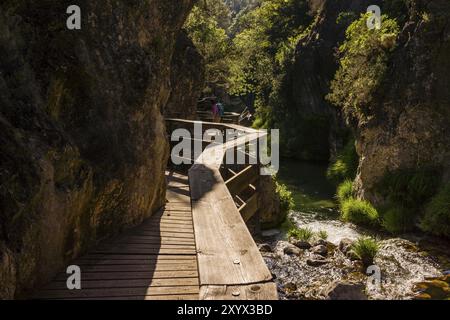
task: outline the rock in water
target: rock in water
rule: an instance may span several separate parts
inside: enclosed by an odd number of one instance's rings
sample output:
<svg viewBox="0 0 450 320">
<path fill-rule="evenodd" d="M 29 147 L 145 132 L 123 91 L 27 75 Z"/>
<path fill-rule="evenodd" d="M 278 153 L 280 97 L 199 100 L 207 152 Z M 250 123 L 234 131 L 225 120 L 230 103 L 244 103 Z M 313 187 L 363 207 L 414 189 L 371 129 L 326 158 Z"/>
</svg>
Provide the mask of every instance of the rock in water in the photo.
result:
<svg viewBox="0 0 450 320">
<path fill-rule="evenodd" d="M 368 299 L 365 293 L 364 294 L 365 289 L 365 285 L 361 283 L 341 282 L 335 282 L 330 285 L 330 287 L 325 290 L 325 295 L 328 300 L 366 300 Z"/>
<path fill-rule="evenodd" d="M 307 265 L 314 267 L 318 267 L 329 263 L 331 261 L 321 258 L 323 259 L 318 258 L 314 258 L 312 259 L 307 259 L 306 261 Z"/>
<path fill-rule="evenodd" d="M 339 245 L 339 249 L 342 253 L 347 254 L 351 249 L 351 247 L 353 242 L 352 240 L 347 238 L 343 238 L 340 242 Z"/>
<path fill-rule="evenodd" d="M 289 255 L 293 255 L 300 256 L 302 252 L 300 249 L 295 246 L 291 244 L 288 244 L 283 250 L 285 254 Z"/>
<path fill-rule="evenodd" d="M 309 242 L 305 241 L 297 240 L 293 240 L 291 243 L 297 247 L 301 249 L 309 249 L 311 248 L 311 244 Z"/>
<path fill-rule="evenodd" d="M 328 250 L 326 246 L 324 245 L 320 245 L 313 247 L 311 250 L 311 252 L 324 256 L 326 256 L 328 252 Z"/>
<path fill-rule="evenodd" d="M 273 251 L 271 246 L 269 244 L 265 243 L 259 245 L 259 250 L 262 252 L 271 252 Z"/>
</svg>

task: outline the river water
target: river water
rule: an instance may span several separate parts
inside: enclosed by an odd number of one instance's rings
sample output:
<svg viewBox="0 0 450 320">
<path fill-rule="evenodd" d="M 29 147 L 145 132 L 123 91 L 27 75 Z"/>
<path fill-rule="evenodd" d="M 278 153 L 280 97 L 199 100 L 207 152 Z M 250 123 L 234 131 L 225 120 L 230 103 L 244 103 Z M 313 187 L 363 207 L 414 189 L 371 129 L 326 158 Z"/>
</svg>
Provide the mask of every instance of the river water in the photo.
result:
<svg viewBox="0 0 450 320">
<path fill-rule="evenodd" d="M 288 226 L 266 232 L 264 237 L 258 242 L 264 242 L 270 244 L 273 249 L 272 253 L 263 253 L 266 263 L 276 279 L 281 298 L 286 299 L 324 299 L 323 291 L 332 283 L 338 281 L 354 281 L 366 283 L 366 293 L 370 299 L 411 299 L 418 294 L 416 288 L 418 283 L 427 279 L 441 277 L 450 270 L 450 244 L 442 239 L 435 239 L 419 234 L 410 234 L 395 237 L 360 228 L 350 223 L 345 223 L 339 220 L 339 212 L 334 198 L 335 188 L 326 178 L 326 164 L 315 164 L 286 160 L 282 161 L 278 179 L 288 186 L 293 195 L 295 203 L 295 208 L 290 214 L 290 219 L 298 228 L 310 227 L 314 232 L 326 231 L 328 235 L 328 241 L 337 246 L 343 238 L 355 240 L 359 237 L 369 235 L 378 239 L 380 244 L 380 249 L 374 262 L 379 269 L 381 274 L 378 282 L 366 276 L 363 271 L 356 271 L 358 267 L 337 249 L 330 252 L 328 259 L 333 262 L 317 267 L 311 267 L 305 262 L 309 255 L 307 251 L 300 257 L 283 254 L 283 249 L 286 244 Z"/>
</svg>

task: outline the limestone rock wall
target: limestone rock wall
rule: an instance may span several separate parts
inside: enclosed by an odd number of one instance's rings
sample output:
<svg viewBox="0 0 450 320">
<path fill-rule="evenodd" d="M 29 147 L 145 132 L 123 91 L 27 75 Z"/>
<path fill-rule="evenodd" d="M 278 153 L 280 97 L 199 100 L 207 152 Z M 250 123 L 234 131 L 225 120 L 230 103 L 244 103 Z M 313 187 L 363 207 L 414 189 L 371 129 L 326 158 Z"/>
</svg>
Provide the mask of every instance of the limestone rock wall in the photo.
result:
<svg viewBox="0 0 450 320">
<path fill-rule="evenodd" d="M 400 169 L 414 169 L 426 167 L 432 167 L 440 170 L 443 182 L 450 181 L 450 12 L 450 3 L 445 0 L 427 1 L 417 0 L 410 3 L 407 22 L 403 27 L 397 42 L 397 48 L 389 61 L 387 73 L 383 82 L 377 90 L 372 105 L 368 107 L 370 120 L 357 122 L 357 150 L 361 158 L 356 183 L 360 197 L 368 199 L 376 204 L 382 204 L 384 200 L 376 193 L 376 185 L 385 174 Z"/>
<path fill-rule="evenodd" d="M 201 95 L 205 82 L 205 73 L 204 60 L 193 43 L 185 32 L 181 32 L 178 36 L 172 61 L 171 72 L 171 93 L 168 102 L 165 107 L 164 112 L 166 117 L 187 119 L 192 120 L 196 120 L 197 102 Z"/>
<path fill-rule="evenodd" d="M 164 171 L 168 154 L 164 121 L 161 112 L 170 97 L 170 68 L 176 38 L 194 0 L 103 1 L 81 0 L 76 2 L 82 8 L 82 29 L 71 31 L 66 29 L 66 9 L 71 3 L 67 1 L 7 1 L 0 3 L 0 143 L 0 298 L 24 297 L 47 281 L 69 261 L 83 253 L 100 239 L 111 236 L 130 226 L 136 225 L 163 205 L 165 200 Z"/>
</svg>

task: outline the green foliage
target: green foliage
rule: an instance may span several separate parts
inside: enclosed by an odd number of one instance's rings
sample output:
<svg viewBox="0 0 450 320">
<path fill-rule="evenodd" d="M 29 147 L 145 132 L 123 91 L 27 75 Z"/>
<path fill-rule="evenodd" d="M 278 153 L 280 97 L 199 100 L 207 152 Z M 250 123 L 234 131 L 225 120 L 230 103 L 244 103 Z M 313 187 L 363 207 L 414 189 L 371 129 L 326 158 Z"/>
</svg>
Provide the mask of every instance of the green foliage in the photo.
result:
<svg viewBox="0 0 450 320">
<path fill-rule="evenodd" d="M 440 181 L 439 176 L 439 171 L 434 168 L 422 168 L 420 169 L 404 169 L 386 173 L 377 186 L 378 192 L 392 203 L 398 205 L 408 208 L 418 209 L 435 194 L 437 190 Z"/>
<path fill-rule="evenodd" d="M 292 237 L 298 240 L 305 241 L 310 241 L 314 236 L 314 232 L 309 228 L 293 228 L 288 231 L 288 236 L 291 237 Z"/>
<path fill-rule="evenodd" d="M 320 230 L 317 234 L 318 237 L 323 240 L 327 240 L 328 239 L 328 235 L 327 231 L 323 230 Z"/>
<path fill-rule="evenodd" d="M 199 2 L 192 10 L 184 26 L 189 35 L 196 47 L 205 59 L 206 73 L 206 82 L 211 87 L 227 87 L 229 82 L 231 71 L 230 67 L 234 52 L 232 41 L 227 34 L 227 30 L 231 22 L 231 14 L 228 7 L 224 4 L 222 0 L 205 0 Z"/>
<path fill-rule="evenodd" d="M 401 206 L 393 206 L 388 209 L 383 213 L 382 224 L 383 228 L 384 228 L 391 233 L 397 234 L 413 230 L 416 216 L 414 210 L 405 208 Z"/>
<path fill-rule="evenodd" d="M 306 0 L 265 0 L 256 8 L 238 17 L 231 29 L 231 33 L 236 35 L 233 41 L 238 55 L 231 66 L 232 74 L 230 78 L 231 92 L 237 95 L 254 94 L 262 101 L 267 102 L 273 87 L 272 80 L 276 78 L 280 68 L 293 50 L 301 33 L 310 22 L 311 18 L 308 14 L 308 6 Z"/>
<path fill-rule="evenodd" d="M 341 206 L 341 216 L 344 221 L 352 222 L 359 225 L 372 226 L 376 224 L 378 219 L 378 212 L 369 202 L 357 199 L 351 198 L 344 201 Z"/>
<path fill-rule="evenodd" d="M 433 197 L 430 203 L 426 206 L 425 213 L 424 217 L 421 223 L 421 228 L 425 231 L 438 236 L 444 236 L 450 239 L 450 183 L 448 183 Z"/>
<path fill-rule="evenodd" d="M 280 199 L 280 203 L 281 211 L 284 214 L 288 213 L 288 212 L 294 208 L 294 201 L 292 195 L 292 193 L 288 190 L 287 186 L 283 184 L 276 181 L 276 192 Z"/>
<path fill-rule="evenodd" d="M 342 107 L 347 116 L 364 119 L 373 96 L 373 94 L 382 80 L 387 68 L 387 63 L 390 52 L 394 50 L 399 32 L 399 28 L 396 21 L 385 15 L 382 16 L 382 27 L 379 29 L 368 30 L 366 23 L 368 15 L 362 15 L 360 19 L 352 23 L 348 28 L 346 32 L 346 40 L 339 50 L 341 54 L 340 67 L 336 74 L 331 86 L 331 93 L 326 97 L 330 102 L 338 106 Z"/>
<path fill-rule="evenodd" d="M 362 261 L 365 267 L 373 265 L 374 259 L 379 250 L 379 246 L 378 242 L 374 239 L 370 237 L 361 237 L 354 242 L 351 247 L 352 252 Z"/>
<path fill-rule="evenodd" d="M 352 198 L 353 196 L 353 181 L 351 180 L 346 180 L 340 184 L 337 189 L 337 198 L 340 204 L 341 204 L 345 201 Z"/>
<path fill-rule="evenodd" d="M 359 160 L 359 158 L 355 146 L 355 141 L 351 139 L 346 145 L 343 150 L 339 153 L 334 163 L 330 165 L 327 171 L 327 177 L 332 181 L 338 183 L 350 178 L 352 181 L 356 176 Z"/>
</svg>

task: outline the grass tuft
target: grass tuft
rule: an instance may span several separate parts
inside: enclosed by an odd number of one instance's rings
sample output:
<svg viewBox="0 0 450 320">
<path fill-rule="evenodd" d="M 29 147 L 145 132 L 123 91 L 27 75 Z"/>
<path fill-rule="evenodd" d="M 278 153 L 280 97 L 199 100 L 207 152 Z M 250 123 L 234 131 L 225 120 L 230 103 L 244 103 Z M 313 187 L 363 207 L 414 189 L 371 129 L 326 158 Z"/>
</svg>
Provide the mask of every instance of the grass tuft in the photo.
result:
<svg viewBox="0 0 450 320">
<path fill-rule="evenodd" d="M 378 241 L 370 237 L 361 237 L 353 243 L 351 248 L 356 257 L 361 260 L 364 266 L 367 267 L 373 264 L 374 259 L 376 255 L 379 250 L 379 246 Z"/>
<path fill-rule="evenodd" d="M 341 216 L 344 221 L 352 222 L 356 224 L 364 225 L 368 226 L 376 224 L 378 219 L 378 212 L 369 202 L 361 200 L 351 198 L 346 200 L 342 203 L 342 209 Z"/>
</svg>

